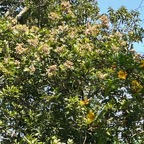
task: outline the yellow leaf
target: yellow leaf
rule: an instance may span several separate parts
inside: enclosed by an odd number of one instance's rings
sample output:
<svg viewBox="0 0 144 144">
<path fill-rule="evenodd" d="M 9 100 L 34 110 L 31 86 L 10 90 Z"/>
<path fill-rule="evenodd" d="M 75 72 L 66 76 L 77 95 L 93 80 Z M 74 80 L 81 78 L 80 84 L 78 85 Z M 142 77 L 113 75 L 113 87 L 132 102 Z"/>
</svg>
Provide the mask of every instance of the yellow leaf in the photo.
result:
<svg viewBox="0 0 144 144">
<path fill-rule="evenodd" d="M 95 116 L 93 112 L 91 111 L 93 110 L 90 110 L 86 117 L 87 117 L 87 123 L 89 124 L 93 122 L 95 118 Z"/>
<path fill-rule="evenodd" d="M 127 75 L 127 73 L 121 70 L 118 72 L 118 77 L 121 79 L 126 79 Z"/>
<path fill-rule="evenodd" d="M 85 100 L 81 100 L 80 103 L 81 105 L 85 105 L 89 104 L 89 99 L 85 98 L 83 99 Z"/>
<path fill-rule="evenodd" d="M 144 68 L 144 60 L 142 60 L 141 63 L 140 67 L 139 65 L 140 68 Z"/>
<path fill-rule="evenodd" d="M 133 80 L 132 83 L 132 89 L 136 92 L 142 91 L 140 90 L 144 87 L 136 80 Z"/>
</svg>

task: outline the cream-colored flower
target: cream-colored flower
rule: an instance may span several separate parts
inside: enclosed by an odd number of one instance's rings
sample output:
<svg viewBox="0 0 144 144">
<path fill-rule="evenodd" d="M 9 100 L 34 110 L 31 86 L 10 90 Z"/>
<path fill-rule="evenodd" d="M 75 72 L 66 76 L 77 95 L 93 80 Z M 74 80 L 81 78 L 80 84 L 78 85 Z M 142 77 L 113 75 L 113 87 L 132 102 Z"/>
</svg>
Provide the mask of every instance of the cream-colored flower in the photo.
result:
<svg viewBox="0 0 144 144">
<path fill-rule="evenodd" d="M 35 47 L 37 46 L 39 41 L 38 38 L 33 38 L 35 39 L 28 39 L 27 42 L 31 45 Z"/>
<path fill-rule="evenodd" d="M 26 32 L 30 31 L 29 30 L 27 26 L 25 25 L 18 24 L 13 27 L 13 28 L 19 31 Z"/>
<path fill-rule="evenodd" d="M 57 20 L 61 19 L 61 16 L 58 14 L 54 12 L 50 12 L 49 17 L 50 19 L 54 20 L 58 19 Z"/>
<path fill-rule="evenodd" d="M 87 23 L 86 27 L 88 28 L 85 30 L 85 34 L 88 35 L 93 35 L 93 36 L 97 35 L 100 31 L 100 25 L 98 24 L 91 25 L 90 23 Z"/>
<path fill-rule="evenodd" d="M 43 44 L 41 47 L 42 52 L 46 54 L 49 54 L 50 53 L 50 49 L 51 49 L 47 44 Z"/>
<path fill-rule="evenodd" d="M 116 52 L 119 50 L 119 46 L 118 48 L 117 46 L 113 44 L 112 46 L 112 50 Z"/>
<path fill-rule="evenodd" d="M 94 49 L 94 45 L 91 43 L 87 43 L 84 45 L 84 49 L 88 51 L 92 51 Z"/>
<path fill-rule="evenodd" d="M 62 9 L 66 11 L 69 11 L 71 7 L 71 6 L 70 2 L 66 1 L 63 1 L 61 4 Z"/>
<path fill-rule="evenodd" d="M 64 66 L 69 69 L 73 69 L 73 67 L 74 63 L 68 60 L 64 63 Z"/>
<path fill-rule="evenodd" d="M 22 54 L 28 49 L 24 48 L 23 47 L 23 43 L 18 43 L 15 49 L 17 50 L 15 51 L 19 54 Z"/>
<path fill-rule="evenodd" d="M 60 46 L 62 47 L 58 47 L 54 50 L 56 51 L 54 52 L 61 53 L 64 51 L 64 46 Z"/>
<path fill-rule="evenodd" d="M 109 25 L 109 20 L 107 16 L 106 15 L 102 15 L 99 19 L 101 21 L 102 25 L 107 27 L 108 29 Z"/>
<path fill-rule="evenodd" d="M 52 65 L 46 70 L 46 74 L 50 77 L 55 74 L 55 73 L 58 69 L 57 70 L 57 65 Z"/>
<path fill-rule="evenodd" d="M 58 70 L 57 69 L 57 65 L 51 65 L 49 68 L 50 72 Z"/>
</svg>

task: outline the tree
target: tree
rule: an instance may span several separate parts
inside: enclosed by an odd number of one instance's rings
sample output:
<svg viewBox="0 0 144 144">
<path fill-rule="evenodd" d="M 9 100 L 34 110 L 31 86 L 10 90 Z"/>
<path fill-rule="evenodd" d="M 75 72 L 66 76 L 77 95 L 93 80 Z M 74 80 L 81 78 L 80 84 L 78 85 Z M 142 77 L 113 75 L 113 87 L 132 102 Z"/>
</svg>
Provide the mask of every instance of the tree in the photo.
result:
<svg viewBox="0 0 144 144">
<path fill-rule="evenodd" d="M 0 128 L 2 139 L 2 143 L 6 144 L 11 143 L 29 143 L 40 144 L 49 143 L 53 144 L 60 143 L 70 143 L 83 144 L 96 143 L 100 144 L 117 143 L 142 143 L 144 138 L 143 135 L 143 116 L 144 68 L 144 60 L 134 51 L 133 42 L 138 42 L 142 40 L 141 32 L 142 28 L 138 25 L 140 21 L 137 10 L 129 12 L 124 6 L 115 11 L 110 7 L 107 14 L 99 14 L 99 9 L 96 2 L 91 0 L 67 1 L 53 0 L 43 1 L 18 1 L 18 9 L 19 13 L 11 13 L 11 16 L 3 16 L 0 20 L 0 80 L 0 102 L 1 106 L 0 117 Z M 27 7 L 27 11 L 23 12 L 19 20 L 17 16 L 21 11 L 19 8 L 24 8 Z M 45 8 L 39 14 L 39 6 L 43 6 Z M 4 10 L 1 14 L 2 16 L 8 10 Z M 10 1 L 9 5 L 13 4 L 14 1 Z"/>
</svg>

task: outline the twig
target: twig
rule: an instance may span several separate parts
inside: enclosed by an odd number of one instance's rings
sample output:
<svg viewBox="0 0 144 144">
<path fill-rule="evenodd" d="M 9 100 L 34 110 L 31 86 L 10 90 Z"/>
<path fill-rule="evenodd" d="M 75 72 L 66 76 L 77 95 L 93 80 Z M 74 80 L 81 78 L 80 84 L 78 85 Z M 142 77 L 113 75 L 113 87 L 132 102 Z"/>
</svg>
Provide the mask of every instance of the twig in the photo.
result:
<svg viewBox="0 0 144 144">
<path fill-rule="evenodd" d="M 84 144 L 85 144 L 87 138 L 86 133 L 85 131 L 85 137 L 83 143 Z"/>
<path fill-rule="evenodd" d="M 139 5 L 135 10 L 139 10 L 137 9 L 141 8 L 142 4 L 144 1 L 144 0 L 142 0 L 140 4 Z"/>
</svg>

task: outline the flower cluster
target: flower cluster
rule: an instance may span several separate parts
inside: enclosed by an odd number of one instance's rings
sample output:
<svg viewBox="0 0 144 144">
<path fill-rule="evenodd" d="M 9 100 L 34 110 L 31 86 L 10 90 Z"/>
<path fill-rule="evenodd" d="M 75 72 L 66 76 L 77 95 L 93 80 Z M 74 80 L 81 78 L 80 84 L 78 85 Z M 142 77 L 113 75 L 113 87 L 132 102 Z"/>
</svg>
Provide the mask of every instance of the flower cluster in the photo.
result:
<svg viewBox="0 0 144 144">
<path fill-rule="evenodd" d="M 64 46 L 58 47 L 54 50 L 56 51 L 54 52 L 61 53 L 64 51 L 64 47 L 66 46 L 62 45 Z"/>
<path fill-rule="evenodd" d="M 69 69 L 73 69 L 74 63 L 68 60 L 64 63 L 64 66 Z"/>
<path fill-rule="evenodd" d="M 47 69 L 46 70 L 46 74 L 50 77 L 54 75 L 57 70 L 58 70 L 57 65 L 52 65 Z"/>
<path fill-rule="evenodd" d="M 69 2 L 63 1 L 61 4 L 62 9 L 68 12 L 69 10 L 70 12 L 71 4 Z"/>
<path fill-rule="evenodd" d="M 12 28 L 13 30 L 17 30 L 23 32 L 28 32 L 29 30 L 27 26 L 25 25 L 18 24 L 13 27 Z"/>
<path fill-rule="evenodd" d="M 25 48 L 23 48 L 23 43 L 18 43 L 15 49 L 16 51 L 16 53 L 21 54 L 25 53 L 27 49 Z"/>
<path fill-rule="evenodd" d="M 29 45 L 36 47 L 37 46 L 39 42 L 38 38 L 33 38 L 35 39 L 28 39 L 27 41 Z"/>
<path fill-rule="evenodd" d="M 109 26 L 109 20 L 107 16 L 106 15 L 102 15 L 99 19 L 101 21 L 102 25 L 108 28 Z"/>
<path fill-rule="evenodd" d="M 42 52 L 46 54 L 49 54 L 50 53 L 50 49 L 51 49 L 47 44 L 43 44 L 41 47 Z"/>
<path fill-rule="evenodd" d="M 49 14 L 49 18 L 53 20 L 57 20 L 61 19 L 61 16 L 58 14 L 54 12 L 52 12 Z"/>
<path fill-rule="evenodd" d="M 98 24 L 91 25 L 90 23 L 87 23 L 87 26 L 85 27 L 87 27 L 85 31 L 85 34 L 88 35 L 94 35 L 92 36 L 98 35 L 98 34 L 100 31 L 100 25 Z"/>
<path fill-rule="evenodd" d="M 117 45 L 112 44 L 112 50 L 116 52 L 119 51 L 119 47 L 115 46 Z"/>
</svg>

